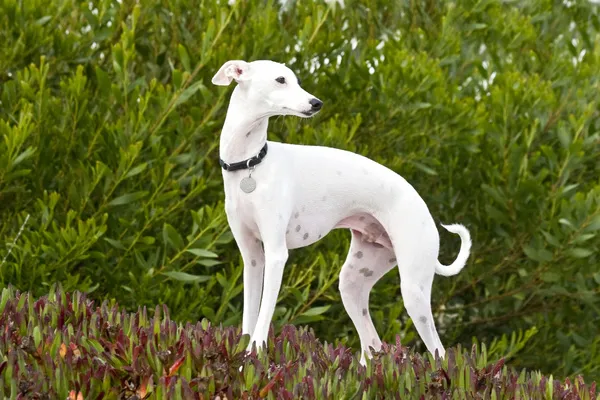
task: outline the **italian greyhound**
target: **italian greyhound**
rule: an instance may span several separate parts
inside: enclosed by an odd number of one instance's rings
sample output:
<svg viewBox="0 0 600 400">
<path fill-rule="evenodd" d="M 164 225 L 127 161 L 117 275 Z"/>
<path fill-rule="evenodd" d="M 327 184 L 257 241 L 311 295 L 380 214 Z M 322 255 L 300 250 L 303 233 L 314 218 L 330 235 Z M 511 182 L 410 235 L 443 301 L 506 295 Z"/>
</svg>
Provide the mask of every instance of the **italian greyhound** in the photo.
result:
<svg viewBox="0 0 600 400">
<path fill-rule="evenodd" d="M 425 202 L 406 180 L 386 167 L 358 154 L 330 147 L 287 144 L 267 140 L 268 120 L 273 116 L 292 115 L 307 119 L 322 110 L 323 102 L 303 89 L 294 72 L 283 64 L 267 60 L 252 61 L 232 60 L 222 65 L 212 79 L 213 84 L 227 87 L 234 79 L 237 84 L 231 96 L 220 139 L 220 161 L 224 183 L 226 216 L 244 264 L 243 280 L 244 292 L 242 333 L 250 335 L 249 352 L 255 344 L 259 350 L 265 346 L 278 295 L 289 250 L 310 245 L 324 237 L 333 229 L 345 228 L 351 231 L 350 249 L 339 276 L 339 288 L 343 304 L 357 331 L 361 342 L 361 365 L 366 363 L 365 355 L 372 358 L 371 347 L 378 352 L 382 344 L 369 313 L 369 294 L 376 282 L 394 266 L 398 266 L 401 280 L 400 285 L 404 305 L 428 351 L 444 358 L 445 351 L 436 329 L 430 305 L 431 292 L 434 275 L 452 276 L 460 272 L 469 257 L 471 242 L 469 231 L 461 224 L 441 225 L 447 230 L 460 236 L 461 246 L 456 260 L 450 265 L 442 265 L 437 259 L 439 251 L 439 232 Z"/>
</svg>

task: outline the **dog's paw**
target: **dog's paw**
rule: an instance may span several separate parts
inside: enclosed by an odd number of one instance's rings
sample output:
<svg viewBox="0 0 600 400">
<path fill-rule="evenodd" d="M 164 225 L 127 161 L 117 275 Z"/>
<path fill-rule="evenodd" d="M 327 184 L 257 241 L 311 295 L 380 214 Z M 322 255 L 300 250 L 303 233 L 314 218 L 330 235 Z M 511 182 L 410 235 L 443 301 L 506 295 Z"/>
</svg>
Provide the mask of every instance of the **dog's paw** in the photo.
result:
<svg viewBox="0 0 600 400">
<path fill-rule="evenodd" d="M 258 354 L 259 351 L 260 352 L 266 348 L 266 341 L 262 340 L 255 339 L 251 339 L 246 349 L 246 351 L 251 352 L 255 348 Z"/>
</svg>

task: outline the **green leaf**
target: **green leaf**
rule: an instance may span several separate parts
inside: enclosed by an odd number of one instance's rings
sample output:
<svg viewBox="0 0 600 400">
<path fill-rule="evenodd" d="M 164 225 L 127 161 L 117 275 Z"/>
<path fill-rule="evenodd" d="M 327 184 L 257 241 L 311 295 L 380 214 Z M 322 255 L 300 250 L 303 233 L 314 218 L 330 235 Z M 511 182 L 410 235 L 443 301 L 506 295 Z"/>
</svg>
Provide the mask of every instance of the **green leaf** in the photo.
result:
<svg viewBox="0 0 600 400">
<path fill-rule="evenodd" d="M 35 154 L 35 148 L 33 147 L 28 147 L 27 149 L 16 157 L 12 163 L 12 167 L 16 166 L 17 165 L 27 159 L 31 157 Z"/>
<path fill-rule="evenodd" d="M 142 199 L 147 196 L 148 192 L 146 191 L 137 191 L 139 192 L 130 193 L 120 196 L 114 199 L 108 203 L 108 206 L 111 207 L 125 205 Z"/>
<path fill-rule="evenodd" d="M 170 271 L 162 273 L 165 275 L 173 279 L 181 282 L 192 283 L 198 283 L 205 282 L 211 279 L 211 276 L 201 275 L 194 275 L 179 271 Z"/>
<path fill-rule="evenodd" d="M 569 220 L 565 218 L 561 218 L 560 220 L 559 218 L 559 223 L 569 227 L 570 228 L 575 229 L 575 227 L 573 225 Z"/>
<path fill-rule="evenodd" d="M 552 252 L 549 251 L 544 248 L 540 248 L 542 249 L 538 249 L 538 256 L 539 256 L 541 261 L 544 262 L 550 262 L 553 260 L 553 256 Z"/>
<path fill-rule="evenodd" d="M 186 49 L 182 44 L 178 44 L 178 51 L 182 64 L 187 72 L 191 72 L 191 68 L 190 61 L 188 53 Z"/>
<path fill-rule="evenodd" d="M 591 221 L 584 229 L 585 232 L 593 232 L 599 230 L 600 230 L 600 214 L 595 214 Z"/>
<path fill-rule="evenodd" d="M 172 72 L 172 77 L 173 85 L 175 88 L 176 89 L 180 89 L 183 82 L 183 75 L 181 71 L 177 69 L 174 69 Z"/>
<path fill-rule="evenodd" d="M 110 80 L 108 75 L 100 66 L 96 66 L 95 68 L 96 78 L 98 83 L 97 84 L 99 91 L 105 96 L 109 94 L 110 93 L 111 85 Z"/>
<path fill-rule="evenodd" d="M 474 31 L 486 29 L 488 25 L 484 23 L 470 23 L 472 24 L 467 24 L 464 28 L 465 30 L 470 31 Z"/>
<path fill-rule="evenodd" d="M 592 251 L 588 249 L 575 247 L 577 248 L 568 249 L 567 253 L 576 258 L 586 258 L 593 254 L 593 251 Z"/>
<path fill-rule="evenodd" d="M 542 280 L 545 282 L 551 283 L 558 282 L 561 280 L 561 275 L 557 273 L 553 272 L 546 272 L 541 275 Z"/>
<path fill-rule="evenodd" d="M 45 16 L 40 18 L 35 22 L 37 26 L 38 25 L 43 26 L 47 24 L 52 18 L 52 16 L 48 15 Z"/>
<path fill-rule="evenodd" d="M 203 82 L 202 81 L 198 81 L 191 85 L 180 94 L 177 98 L 175 102 L 175 106 L 177 106 L 184 103 L 192 96 L 203 86 Z"/>
<path fill-rule="evenodd" d="M 411 161 L 411 165 L 412 164 L 418 169 L 424 172 L 429 175 L 436 176 L 438 175 L 437 171 L 436 171 L 428 166 L 419 162 L 415 161 Z"/>
<path fill-rule="evenodd" d="M 493 187 L 485 183 L 481 185 L 482 190 L 491 196 L 498 203 L 503 206 L 505 206 L 507 202 L 506 197 L 502 191 L 499 187 Z"/>
<path fill-rule="evenodd" d="M 290 291 L 294 297 L 296 302 L 300 303 L 304 302 L 306 299 L 304 298 L 302 292 L 297 288 L 293 287 L 289 289 L 291 290 Z"/>
<path fill-rule="evenodd" d="M 96 339 L 88 338 L 84 337 L 82 340 L 84 344 L 86 344 L 90 351 L 92 347 L 95 350 L 97 354 L 101 354 L 105 351 L 104 350 L 103 346 Z"/>
<path fill-rule="evenodd" d="M 559 140 L 561 144 L 564 149 L 568 149 L 571 144 L 572 140 L 572 138 L 569 130 L 565 127 L 563 128 L 559 128 L 557 131 L 557 135 Z"/>
<path fill-rule="evenodd" d="M 156 240 L 154 237 L 150 236 L 145 236 L 141 238 L 140 237 L 140 242 L 141 242 L 147 245 L 152 245 L 154 244 Z"/>
<path fill-rule="evenodd" d="M 125 246 L 120 241 L 104 237 L 104 240 L 109 243 L 109 244 L 115 248 L 122 250 L 127 250 Z"/>
<path fill-rule="evenodd" d="M 227 244 L 234 240 L 234 239 L 233 235 L 231 231 L 226 231 L 216 240 L 215 244 Z"/>
<path fill-rule="evenodd" d="M 180 249 L 184 247 L 184 242 L 182 236 L 176 231 L 174 227 L 167 223 L 163 224 L 163 238 L 172 248 L 176 249 Z"/>
<path fill-rule="evenodd" d="M 548 243 L 556 247 L 560 247 L 561 245 L 560 241 L 554 236 L 550 234 L 550 233 L 546 231 L 542 231 L 542 233 Z"/>
<path fill-rule="evenodd" d="M 202 306 L 201 309 L 202 314 L 210 320 L 215 320 L 215 313 L 213 309 L 209 307 L 205 306 Z M 202 323 L 202 325 L 203 329 L 207 329 L 209 320 L 203 319 L 201 323 Z"/>
<path fill-rule="evenodd" d="M 143 163 L 133 168 L 125 175 L 125 179 L 135 176 L 139 174 L 145 170 L 148 164 L 147 163 Z"/>
<path fill-rule="evenodd" d="M 33 330 L 33 334 L 34 342 L 36 348 L 40 346 L 42 339 L 42 334 L 40 328 L 40 326 L 35 326 Z"/>
<path fill-rule="evenodd" d="M 572 243 L 580 244 L 585 242 L 596 237 L 596 234 L 590 233 L 586 234 L 581 234 L 575 237 L 572 241 Z"/>
<path fill-rule="evenodd" d="M 325 320 L 325 317 L 321 315 L 309 316 L 302 316 L 304 315 L 296 317 L 292 322 L 296 325 L 301 325 Z"/>
<path fill-rule="evenodd" d="M 222 273 L 217 273 L 216 276 L 216 278 L 218 282 L 225 290 L 229 289 L 229 288 L 231 285 L 224 275 L 220 274 Z"/>
<path fill-rule="evenodd" d="M 210 259 L 201 259 L 197 261 L 197 264 L 202 265 L 208 267 L 212 267 L 217 265 L 222 264 L 222 262 Z"/>
<path fill-rule="evenodd" d="M 215 253 L 204 249 L 199 249 L 195 248 L 197 249 L 191 249 L 185 250 L 188 252 L 194 255 L 199 257 L 210 258 L 216 258 L 219 256 Z"/>
<path fill-rule="evenodd" d="M 423 102 L 417 102 L 415 103 L 410 105 L 409 108 L 409 109 L 414 110 L 419 110 L 424 109 L 431 108 L 432 104 L 431 103 Z"/>
<path fill-rule="evenodd" d="M 533 260 L 539 260 L 536 249 L 532 248 L 531 246 L 525 245 L 524 247 L 523 245 L 523 250 L 527 257 Z"/>
<path fill-rule="evenodd" d="M 301 316 L 313 316 L 320 315 L 326 312 L 331 306 L 332 305 L 325 305 L 327 306 L 314 307 L 308 310 L 301 314 Z"/>
</svg>

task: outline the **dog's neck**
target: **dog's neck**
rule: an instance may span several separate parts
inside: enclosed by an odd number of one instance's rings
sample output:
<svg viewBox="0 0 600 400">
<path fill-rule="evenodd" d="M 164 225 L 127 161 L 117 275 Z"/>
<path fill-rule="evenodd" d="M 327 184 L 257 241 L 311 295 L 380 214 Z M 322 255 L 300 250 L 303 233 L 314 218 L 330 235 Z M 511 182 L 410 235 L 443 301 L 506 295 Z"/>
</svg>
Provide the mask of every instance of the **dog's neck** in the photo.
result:
<svg viewBox="0 0 600 400">
<path fill-rule="evenodd" d="M 222 131 L 220 138 L 220 158 L 229 163 L 239 162 L 252 157 L 258 154 L 267 140 L 268 116 L 252 117 L 248 112 L 248 104 L 244 99 L 244 94 L 238 86 L 233 91 Z"/>
</svg>

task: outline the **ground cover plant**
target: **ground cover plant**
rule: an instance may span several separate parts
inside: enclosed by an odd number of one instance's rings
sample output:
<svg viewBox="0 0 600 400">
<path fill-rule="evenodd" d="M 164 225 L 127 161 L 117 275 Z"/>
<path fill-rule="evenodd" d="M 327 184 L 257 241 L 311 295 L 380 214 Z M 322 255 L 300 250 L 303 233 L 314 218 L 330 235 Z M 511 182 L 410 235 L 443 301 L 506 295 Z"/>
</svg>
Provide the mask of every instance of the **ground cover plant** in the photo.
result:
<svg viewBox="0 0 600 400">
<path fill-rule="evenodd" d="M 0 334 L 0 353 L 8 356 L 0 364 L 2 393 L 10 398 L 125 399 L 166 398 L 181 399 L 259 399 L 352 399 L 455 398 L 591 399 L 600 398 L 595 384 L 586 386 L 582 377 L 562 382 L 536 372 L 516 371 L 506 366 L 503 359 L 491 363 L 486 348 L 463 349 L 459 346 L 449 351 L 445 361 L 417 354 L 398 344 L 385 346 L 366 367 L 360 367 L 350 348 L 319 342 L 311 330 L 287 325 L 276 335 L 270 334 L 268 353 L 244 352 L 250 338 L 246 334 L 240 341 L 240 328 L 213 327 L 206 319 L 194 324 L 179 325 L 171 319 L 167 308 L 157 306 L 152 318 L 144 307 L 133 314 L 124 312 L 114 303 L 95 304 L 79 292 L 69 294 L 53 288 L 47 296 L 35 300 L 29 294 L 16 292 L 11 288 L 3 290 L 0 300 L 0 321 L 6 328 Z"/>
<path fill-rule="evenodd" d="M 277 118 L 270 123 L 271 139 L 295 143 L 327 145 L 358 152 L 391 167 L 417 187 L 438 222 L 461 222 L 471 229 L 474 245 L 471 260 L 459 276 L 434 281 L 433 310 L 445 346 L 486 343 L 496 362 L 503 358 L 510 367 L 537 370 L 562 380 L 582 374 L 589 383 L 600 376 L 599 327 L 600 135 L 599 102 L 600 40 L 599 6 L 592 2 L 520 1 L 466 1 L 391 2 L 380 0 L 346 1 L 344 7 L 319 1 L 278 2 L 261 0 L 239 1 L 232 5 L 214 0 L 129 1 L 1 0 L 0 7 L 0 281 L 38 298 L 58 281 L 67 293 L 82 292 L 99 303 L 114 299 L 129 311 L 166 304 L 174 321 L 195 324 L 203 319 L 224 327 L 241 326 L 242 262 L 225 221 L 217 143 L 230 90 L 212 86 L 209 79 L 225 60 L 268 58 L 285 62 L 297 72 L 307 90 L 326 102 L 323 111 L 314 119 Z M 336 280 L 350 241 L 347 232 L 334 232 L 314 247 L 292 252 L 274 319 L 276 333 L 289 324 L 310 326 L 319 340 L 356 349 L 358 342 L 352 323 L 343 310 Z M 385 276 L 371 294 L 371 314 L 384 341 L 395 343 L 396 335 L 418 352 L 424 350 L 404 310 L 396 271 Z M 442 231 L 442 263 L 454 259 L 458 239 Z"/>
</svg>

